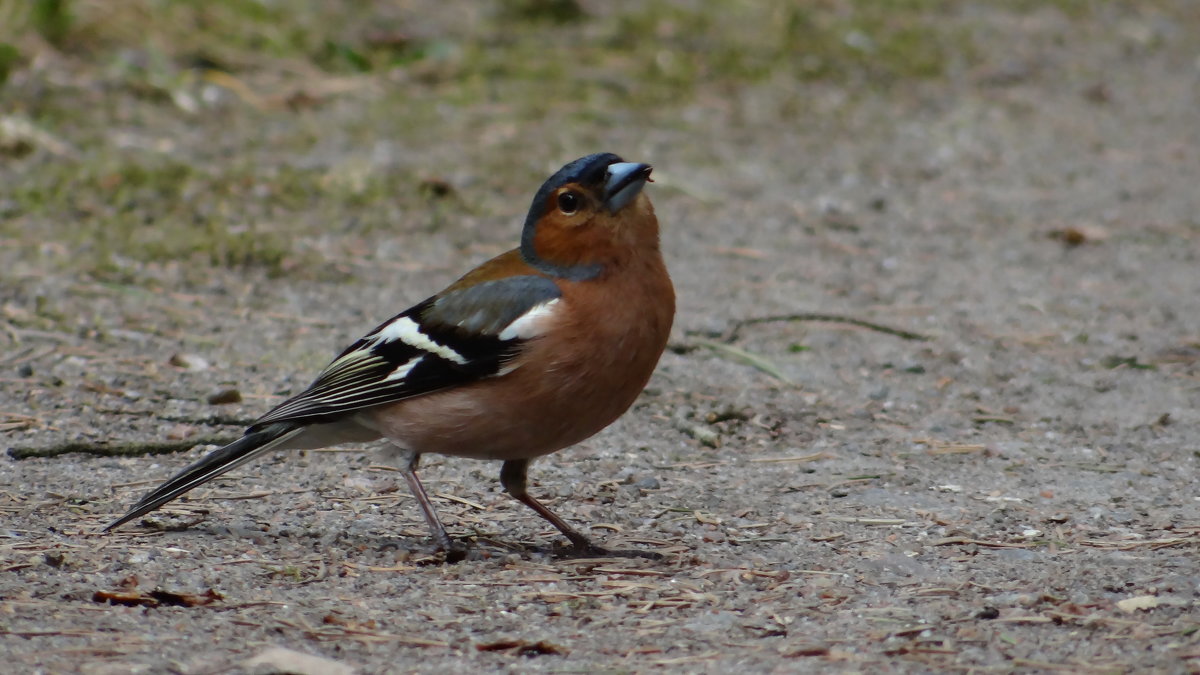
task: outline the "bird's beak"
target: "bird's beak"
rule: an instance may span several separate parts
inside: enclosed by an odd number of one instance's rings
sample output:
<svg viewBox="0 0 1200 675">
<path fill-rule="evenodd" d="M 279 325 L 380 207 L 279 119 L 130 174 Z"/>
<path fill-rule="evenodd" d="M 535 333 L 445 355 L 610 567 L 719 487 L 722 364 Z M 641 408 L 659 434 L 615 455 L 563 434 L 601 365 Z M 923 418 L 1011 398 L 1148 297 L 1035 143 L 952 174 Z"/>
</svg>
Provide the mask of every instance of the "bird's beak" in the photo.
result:
<svg viewBox="0 0 1200 675">
<path fill-rule="evenodd" d="M 609 164 L 604 189 L 604 203 L 610 213 L 616 213 L 633 200 L 641 191 L 643 187 L 649 179 L 652 167 L 647 164 L 624 162 Z"/>
</svg>

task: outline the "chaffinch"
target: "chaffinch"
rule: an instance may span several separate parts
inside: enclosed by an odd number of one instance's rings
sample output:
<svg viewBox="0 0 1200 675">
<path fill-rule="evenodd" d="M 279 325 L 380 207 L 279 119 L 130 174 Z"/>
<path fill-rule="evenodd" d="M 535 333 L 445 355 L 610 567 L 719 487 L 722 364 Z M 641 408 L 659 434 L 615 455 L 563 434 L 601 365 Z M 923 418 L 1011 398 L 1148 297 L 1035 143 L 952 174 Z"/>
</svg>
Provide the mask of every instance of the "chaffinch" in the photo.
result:
<svg viewBox="0 0 1200 675">
<path fill-rule="evenodd" d="M 127 513 L 104 529 L 113 529 L 269 451 L 314 448 L 387 439 L 389 459 L 397 462 L 440 548 L 449 556 L 456 551 L 417 475 L 420 456 L 429 453 L 503 461 L 499 479 L 505 491 L 549 521 L 570 540 L 576 555 L 608 554 L 527 493 L 527 470 L 532 460 L 580 442 L 611 424 L 630 407 L 649 379 L 666 344 L 674 316 L 674 290 L 660 252 L 658 220 L 643 187 L 650 179 L 650 165 L 626 162 L 614 154 L 598 152 L 569 163 L 545 181 L 535 195 L 525 221 L 519 247 L 483 263 L 439 293 L 393 317 L 344 350 L 307 389 L 277 406 L 249 427 L 242 438 L 203 457 L 142 498 Z"/>
</svg>

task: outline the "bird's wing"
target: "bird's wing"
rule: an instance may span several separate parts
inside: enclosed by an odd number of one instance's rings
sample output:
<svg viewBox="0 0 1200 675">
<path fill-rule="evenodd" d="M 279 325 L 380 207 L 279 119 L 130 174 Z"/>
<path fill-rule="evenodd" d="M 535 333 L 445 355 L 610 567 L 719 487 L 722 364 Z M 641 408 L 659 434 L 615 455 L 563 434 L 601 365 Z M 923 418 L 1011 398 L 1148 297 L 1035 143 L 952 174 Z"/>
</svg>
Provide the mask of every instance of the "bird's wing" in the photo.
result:
<svg viewBox="0 0 1200 675">
<path fill-rule="evenodd" d="M 348 412 L 413 397 L 502 374 L 526 341 L 540 334 L 545 320 L 553 313 L 561 295 L 557 285 L 547 277 L 524 275 L 483 282 L 435 296 L 390 319 L 356 342 L 329 364 L 307 390 L 284 402 L 255 422 L 251 431 L 276 422 L 329 422 Z"/>
</svg>

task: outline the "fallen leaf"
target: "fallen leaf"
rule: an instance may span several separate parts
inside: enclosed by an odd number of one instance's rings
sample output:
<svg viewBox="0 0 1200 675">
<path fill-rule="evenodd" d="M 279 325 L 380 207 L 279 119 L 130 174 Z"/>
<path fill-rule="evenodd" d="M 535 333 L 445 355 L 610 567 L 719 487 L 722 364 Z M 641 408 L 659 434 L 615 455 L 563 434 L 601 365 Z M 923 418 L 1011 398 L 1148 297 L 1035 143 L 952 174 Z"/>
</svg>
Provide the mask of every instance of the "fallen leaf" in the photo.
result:
<svg viewBox="0 0 1200 675">
<path fill-rule="evenodd" d="M 562 655 L 569 653 L 565 648 L 545 641 L 530 642 L 523 640 L 502 640 L 494 642 L 476 645 L 477 651 L 509 651 L 521 656 L 529 657 L 549 654 Z"/>
<path fill-rule="evenodd" d="M 205 606 L 222 599 L 223 595 L 212 589 L 208 589 L 204 594 L 196 594 L 184 593 L 155 589 L 147 595 L 163 605 L 189 607 Z"/>
<path fill-rule="evenodd" d="M 780 652 L 780 656 L 784 658 L 792 658 L 818 656 L 827 656 L 830 652 L 828 645 L 818 644 L 803 644 L 798 646 L 790 647 Z"/>
<path fill-rule="evenodd" d="M 93 595 L 93 601 L 98 602 L 105 602 L 111 604 L 129 606 L 147 606 L 151 607 L 159 605 L 158 603 L 138 592 L 104 591 L 96 591 Z"/>
<path fill-rule="evenodd" d="M 99 590 L 93 594 L 93 601 L 119 605 L 152 607 L 167 606 L 195 607 L 208 605 L 224 598 L 221 594 L 211 588 L 202 594 L 194 594 L 169 591 L 158 588 L 148 592 L 139 591 L 137 577 L 131 575 L 121 581 L 120 590 L 111 591 Z"/>
</svg>

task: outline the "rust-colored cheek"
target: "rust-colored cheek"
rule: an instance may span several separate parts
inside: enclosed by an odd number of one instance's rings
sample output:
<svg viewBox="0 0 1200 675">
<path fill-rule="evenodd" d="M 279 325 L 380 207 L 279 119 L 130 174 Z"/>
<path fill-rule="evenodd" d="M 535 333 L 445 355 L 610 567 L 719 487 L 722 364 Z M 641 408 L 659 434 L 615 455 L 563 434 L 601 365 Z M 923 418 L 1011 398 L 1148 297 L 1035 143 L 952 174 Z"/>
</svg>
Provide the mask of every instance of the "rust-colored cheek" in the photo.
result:
<svg viewBox="0 0 1200 675">
<path fill-rule="evenodd" d="M 534 238 L 534 247 L 537 254 L 541 259 L 556 265 L 567 266 L 605 262 L 615 256 L 617 247 L 610 233 L 606 232 L 606 225 L 594 218 L 580 225 L 567 224 L 555 219 L 547 219 L 540 223 Z"/>
<path fill-rule="evenodd" d="M 659 226 L 649 199 L 642 193 L 630 204 L 616 214 L 610 214 L 605 211 L 594 213 L 585 223 L 575 223 L 555 214 L 546 216 L 538 224 L 534 239 L 534 248 L 540 258 L 555 265 L 570 266 L 584 264 L 608 264 L 625 258 L 637 251 L 657 251 L 659 247 Z"/>
</svg>

